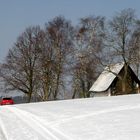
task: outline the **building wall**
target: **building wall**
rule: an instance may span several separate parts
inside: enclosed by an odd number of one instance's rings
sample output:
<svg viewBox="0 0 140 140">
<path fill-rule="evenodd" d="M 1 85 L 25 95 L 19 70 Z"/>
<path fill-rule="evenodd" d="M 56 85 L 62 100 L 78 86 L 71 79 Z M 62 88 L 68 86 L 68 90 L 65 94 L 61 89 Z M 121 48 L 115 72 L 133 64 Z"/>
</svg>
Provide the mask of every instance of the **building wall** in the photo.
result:
<svg viewBox="0 0 140 140">
<path fill-rule="evenodd" d="M 137 83 L 136 83 L 134 78 L 132 74 L 131 73 L 130 69 L 128 69 L 128 72 L 125 83 L 126 85 L 126 90 L 125 92 L 126 93 L 122 92 L 122 81 L 118 78 L 117 78 L 113 81 L 112 85 L 111 89 L 112 88 L 111 94 L 112 96 L 115 95 L 120 95 L 129 94 L 133 94 L 138 93 L 138 90 Z M 122 77 L 123 77 L 124 73 L 124 71 L 122 70 L 119 75 Z"/>
<path fill-rule="evenodd" d="M 101 92 L 96 93 L 98 92 L 91 92 L 90 97 L 100 97 L 111 96 L 110 90 L 111 91 L 109 88 L 107 91 Z"/>
</svg>

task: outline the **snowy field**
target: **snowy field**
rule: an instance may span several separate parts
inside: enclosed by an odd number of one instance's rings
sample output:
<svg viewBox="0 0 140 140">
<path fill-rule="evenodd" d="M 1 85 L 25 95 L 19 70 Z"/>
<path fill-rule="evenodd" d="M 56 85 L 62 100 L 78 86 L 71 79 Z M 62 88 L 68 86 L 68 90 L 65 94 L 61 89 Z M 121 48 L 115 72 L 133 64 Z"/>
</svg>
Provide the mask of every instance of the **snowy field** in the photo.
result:
<svg viewBox="0 0 140 140">
<path fill-rule="evenodd" d="M 140 95 L 131 95 L 127 96 L 105 97 L 85 99 L 80 99 L 60 101 L 47 102 L 37 103 L 24 104 L 9 106 L 0 106 L 0 140 L 140 140 Z"/>
</svg>

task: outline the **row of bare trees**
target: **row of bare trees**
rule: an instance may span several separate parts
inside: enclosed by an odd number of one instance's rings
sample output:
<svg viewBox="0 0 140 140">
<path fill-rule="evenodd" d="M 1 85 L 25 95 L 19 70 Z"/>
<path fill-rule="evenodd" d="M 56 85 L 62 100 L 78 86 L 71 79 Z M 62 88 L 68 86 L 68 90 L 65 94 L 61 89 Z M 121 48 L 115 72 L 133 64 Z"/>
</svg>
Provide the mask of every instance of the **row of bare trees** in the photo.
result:
<svg viewBox="0 0 140 140">
<path fill-rule="evenodd" d="M 63 90 L 64 84 L 63 82 L 64 74 L 68 67 L 68 62 L 73 49 L 72 41 L 73 33 L 73 28 L 69 21 L 67 21 L 62 17 L 56 17 L 54 20 L 46 24 L 44 29 L 41 29 L 39 26 L 27 28 L 18 38 L 14 46 L 10 49 L 6 59 L 6 62 L 2 64 L 1 71 L 1 75 L 3 78 L 6 85 L 5 85 L 8 90 L 20 90 L 28 96 L 28 102 L 30 102 L 32 96 L 39 96 L 42 100 L 57 99 L 58 94 Z"/>
<path fill-rule="evenodd" d="M 27 28 L 18 38 L 13 47 L 9 51 L 5 61 L 1 66 L 0 71 L 0 75 L 2 78 L 5 85 L 5 90 L 17 90 L 22 92 L 28 96 L 28 102 L 30 102 L 33 96 L 41 99 L 42 100 L 55 100 L 59 98 L 67 98 L 67 96 L 72 98 L 79 97 L 89 97 L 90 95 L 88 91 L 94 81 L 98 75 L 101 71 L 103 67 L 111 63 L 124 62 L 126 68 L 126 72 L 122 78 L 121 76 L 121 81 L 125 81 L 127 72 L 128 65 L 133 65 L 138 75 L 139 75 L 140 59 L 140 21 L 136 18 L 134 10 L 130 9 L 125 9 L 116 14 L 111 20 L 107 21 L 104 17 L 98 16 L 92 16 L 81 18 L 80 23 L 76 27 L 72 25 L 70 21 L 65 19 L 64 17 L 57 17 L 45 24 L 43 29 L 39 26 Z M 125 84 L 124 89 L 125 91 Z"/>
</svg>

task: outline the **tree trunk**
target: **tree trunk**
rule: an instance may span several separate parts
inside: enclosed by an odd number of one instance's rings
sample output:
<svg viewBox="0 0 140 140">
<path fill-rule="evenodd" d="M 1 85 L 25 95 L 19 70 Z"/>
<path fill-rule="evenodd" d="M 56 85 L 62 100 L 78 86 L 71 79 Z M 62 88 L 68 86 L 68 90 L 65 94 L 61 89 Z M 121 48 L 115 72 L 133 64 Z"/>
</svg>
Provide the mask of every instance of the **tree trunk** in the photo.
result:
<svg viewBox="0 0 140 140">
<path fill-rule="evenodd" d="M 48 85 L 49 87 L 48 83 L 46 83 L 44 91 L 45 97 L 44 95 L 44 100 L 47 101 L 48 99 L 48 88 L 49 90 Z"/>
<path fill-rule="evenodd" d="M 57 98 L 58 90 L 59 84 L 60 74 L 59 72 L 57 78 L 56 83 L 56 87 L 54 95 L 54 100 L 58 99 Z"/>
<path fill-rule="evenodd" d="M 74 99 L 76 95 L 76 90 L 74 88 L 74 92 L 72 96 L 72 99 Z"/>
<path fill-rule="evenodd" d="M 125 93 L 126 93 L 126 84 L 127 80 L 125 79 L 127 79 L 128 69 L 128 65 L 126 63 L 124 66 L 124 73 L 122 81 L 122 92 Z"/>
<path fill-rule="evenodd" d="M 28 95 L 28 98 L 27 103 L 30 103 L 31 102 L 31 98 L 32 94 L 31 91 Z"/>
</svg>

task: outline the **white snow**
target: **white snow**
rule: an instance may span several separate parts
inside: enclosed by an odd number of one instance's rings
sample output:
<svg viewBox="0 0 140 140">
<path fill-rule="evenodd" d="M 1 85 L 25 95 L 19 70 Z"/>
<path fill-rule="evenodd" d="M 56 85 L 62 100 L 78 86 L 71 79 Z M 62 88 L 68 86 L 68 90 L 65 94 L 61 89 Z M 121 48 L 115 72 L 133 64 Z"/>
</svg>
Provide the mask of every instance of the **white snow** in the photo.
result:
<svg viewBox="0 0 140 140">
<path fill-rule="evenodd" d="M 105 69 L 100 75 L 97 79 L 92 86 L 89 91 L 98 92 L 106 91 L 113 81 L 115 78 L 117 76 L 112 73 L 108 71 L 110 70 L 116 74 L 118 74 L 123 67 L 125 65 L 122 63 L 118 63 L 116 64 L 105 68 Z"/>
<path fill-rule="evenodd" d="M 83 99 L 79 99 L 58 101 L 46 102 L 25 104 L 4 106 L 0 106 L 0 140 L 133 140 L 140 140 L 140 94 L 136 94 L 134 95 L 121 96 L 111 97 L 106 97 Z"/>
</svg>

